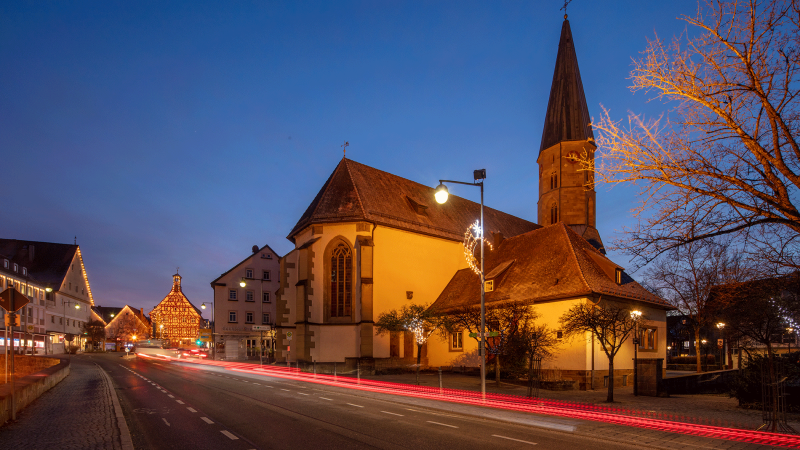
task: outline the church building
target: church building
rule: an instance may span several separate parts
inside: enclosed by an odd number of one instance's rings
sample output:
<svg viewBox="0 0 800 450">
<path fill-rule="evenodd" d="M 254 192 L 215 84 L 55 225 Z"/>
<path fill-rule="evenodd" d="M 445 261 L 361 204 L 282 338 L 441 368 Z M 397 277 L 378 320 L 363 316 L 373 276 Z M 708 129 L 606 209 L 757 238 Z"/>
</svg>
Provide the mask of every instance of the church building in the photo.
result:
<svg viewBox="0 0 800 450">
<path fill-rule="evenodd" d="M 201 311 L 191 303 L 182 291 L 181 284 L 182 277 L 177 273 L 173 275 L 173 286 L 169 293 L 149 314 L 154 331 L 153 337 L 169 341 L 169 345 L 176 347 L 187 346 L 194 346 L 201 327 L 202 315 Z"/>
<path fill-rule="evenodd" d="M 480 205 L 452 195 L 444 205 L 435 202 L 433 188 L 343 158 L 288 236 L 296 247 L 280 260 L 281 282 L 277 297 L 278 357 L 286 361 L 332 363 L 358 359 L 411 360 L 417 356 L 411 333 L 376 334 L 373 325 L 379 314 L 411 304 L 432 304 L 443 310 L 480 305 L 480 280 L 465 258 L 464 234 L 480 216 Z M 605 257 L 603 242 L 596 228 L 596 206 L 592 175 L 581 167 L 577 159 L 594 156 L 595 145 L 569 23 L 564 19 L 538 159 L 539 177 L 538 224 L 485 207 L 484 230 L 493 237 L 495 248 L 486 252 L 486 279 L 494 281 L 495 290 L 486 296 L 486 304 L 521 301 L 531 305 L 545 322 L 556 328 L 559 316 L 577 302 L 617 302 L 643 311 L 648 357 L 665 357 L 667 304 L 640 286 L 621 267 Z M 553 361 L 548 362 L 585 387 L 591 370 L 607 370 L 605 356 L 589 336 L 565 342 Z M 423 349 L 423 362 L 433 366 L 477 365 L 477 342 L 463 334 L 443 339 L 432 337 Z M 615 359 L 615 372 L 624 375 L 632 371 L 633 343 Z"/>
</svg>

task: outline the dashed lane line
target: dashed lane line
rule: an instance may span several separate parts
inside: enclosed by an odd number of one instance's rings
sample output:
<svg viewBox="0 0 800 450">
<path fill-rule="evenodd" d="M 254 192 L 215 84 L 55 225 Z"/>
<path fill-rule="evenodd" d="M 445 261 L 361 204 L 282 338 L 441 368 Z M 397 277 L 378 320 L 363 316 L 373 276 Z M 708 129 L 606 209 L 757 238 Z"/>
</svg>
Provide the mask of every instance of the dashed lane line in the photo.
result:
<svg viewBox="0 0 800 450">
<path fill-rule="evenodd" d="M 310 395 L 310 394 L 299 392 L 298 393 L 298 394 L 307 396 Z"/>
<path fill-rule="evenodd" d="M 318 397 L 318 398 L 329 401 L 333 401 L 333 399 L 322 397 Z"/>
<path fill-rule="evenodd" d="M 491 435 L 494 437 L 513 441 L 533 445 L 537 445 L 537 443 L 532 442 L 513 438 L 499 435 Z"/>
<path fill-rule="evenodd" d="M 202 420 L 208 424 L 213 424 L 214 422 L 206 417 L 201 417 L 201 421 Z"/>
<path fill-rule="evenodd" d="M 437 422 L 431 421 L 426 421 L 426 422 L 443 426 L 453 428 L 460 428 L 457 426 L 451 425 Z"/>
<path fill-rule="evenodd" d="M 176 400 L 176 402 L 180 404 L 184 404 L 184 402 L 180 400 Z"/>
<path fill-rule="evenodd" d="M 187 407 L 187 411 L 188 410 L 193 413 L 195 413 L 198 411 L 190 407 Z"/>
<path fill-rule="evenodd" d="M 174 396 L 170 394 L 167 395 L 171 398 L 174 398 Z"/>
<path fill-rule="evenodd" d="M 351 403 L 347 403 L 348 405 L 356 407 L 362 408 L 365 406 L 353 404 Z"/>
<path fill-rule="evenodd" d="M 169 422 L 168 422 L 166 418 L 162 418 L 162 419 L 167 426 L 171 426 Z"/>
<path fill-rule="evenodd" d="M 232 440 L 238 440 L 239 438 L 228 431 L 226 430 L 221 430 L 221 433 L 227 437 Z"/>
<path fill-rule="evenodd" d="M 281 390 L 285 391 L 290 392 L 290 390 L 281 388 Z"/>
<path fill-rule="evenodd" d="M 383 413 L 397 416 L 404 417 L 404 415 L 387 411 L 380 411 Z"/>
</svg>

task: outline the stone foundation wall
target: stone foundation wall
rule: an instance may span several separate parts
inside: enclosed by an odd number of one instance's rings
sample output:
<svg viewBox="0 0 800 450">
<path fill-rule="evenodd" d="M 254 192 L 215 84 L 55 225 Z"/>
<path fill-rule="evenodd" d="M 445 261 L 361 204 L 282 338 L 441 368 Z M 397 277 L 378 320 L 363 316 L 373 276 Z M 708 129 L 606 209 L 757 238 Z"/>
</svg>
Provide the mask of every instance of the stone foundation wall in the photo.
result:
<svg viewBox="0 0 800 450">
<path fill-rule="evenodd" d="M 40 357 L 25 355 L 14 355 L 14 367 L 17 378 L 23 377 L 37 372 L 60 363 L 59 358 L 45 357 Z M 6 364 L 6 354 L 0 354 L 0 385 L 5 378 Z M 10 354 L 9 356 L 9 372 L 10 370 Z"/>
<path fill-rule="evenodd" d="M 17 379 L 15 383 L 14 407 L 17 413 L 41 395 L 64 379 L 70 373 L 70 360 L 66 358 L 62 359 L 35 357 L 31 358 L 55 360 L 56 364 L 39 371 L 30 375 Z M 5 424 L 11 417 L 11 383 L 0 385 L 0 424 Z M 17 360 L 15 356 L 15 369 Z"/>
</svg>

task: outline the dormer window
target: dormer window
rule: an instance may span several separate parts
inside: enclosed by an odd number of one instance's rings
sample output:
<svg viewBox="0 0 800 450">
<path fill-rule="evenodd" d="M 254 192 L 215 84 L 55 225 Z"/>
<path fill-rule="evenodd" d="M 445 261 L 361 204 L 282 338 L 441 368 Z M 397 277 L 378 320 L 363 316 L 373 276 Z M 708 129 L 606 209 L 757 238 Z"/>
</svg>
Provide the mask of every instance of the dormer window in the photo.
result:
<svg viewBox="0 0 800 450">
<path fill-rule="evenodd" d="M 13 268 L 14 272 L 18 272 L 18 264 L 16 263 L 14 263 Z"/>
<path fill-rule="evenodd" d="M 623 270 L 619 268 L 616 268 L 615 271 L 615 282 L 619 285 L 623 284 L 622 283 L 622 278 Z"/>
<path fill-rule="evenodd" d="M 4 268 L 7 269 L 9 268 L 9 261 L 6 259 L 4 259 Z"/>
<path fill-rule="evenodd" d="M 28 268 L 24 267 L 23 266 L 22 271 L 23 276 L 27 276 L 27 269 Z"/>
<path fill-rule="evenodd" d="M 414 212 L 419 215 L 425 215 L 428 207 L 416 201 L 410 197 L 406 196 L 407 201 L 409 205 Z"/>
</svg>

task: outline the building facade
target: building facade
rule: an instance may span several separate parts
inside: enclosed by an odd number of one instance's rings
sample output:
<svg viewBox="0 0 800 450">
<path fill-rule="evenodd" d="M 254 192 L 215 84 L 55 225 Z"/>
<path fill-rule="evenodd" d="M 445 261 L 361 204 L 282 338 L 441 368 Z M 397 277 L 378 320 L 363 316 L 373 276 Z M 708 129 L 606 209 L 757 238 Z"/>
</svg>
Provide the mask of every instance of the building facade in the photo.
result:
<svg viewBox="0 0 800 450">
<path fill-rule="evenodd" d="M 168 341 L 169 345 L 175 347 L 181 347 L 194 346 L 199 335 L 199 331 L 202 321 L 201 311 L 191 303 L 182 291 L 181 284 L 182 277 L 176 273 L 173 277 L 173 286 L 169 293 L 149 314 L 154 332 L 154 338 L 161 339 Z"/>
<path fill-rule="evenodd" d="M 35 348 L 37 354 L 64 353 L 70 345 L 79 349 L 84 349 L 83 325 L 91 319 L 91 307 L 94 302 L 80 247 L 76 245 L 6 239 L 0 239 L 0 281 L 3 290 L 12 284 L 32 301 L 23 308 L 21 322 L 22 330 L 26 335 L 21 342 L 26 346 Z"/>
<path fill-rule="evenodd" d="M 272 332 L 253 331 L 253 326 L 275 326 L 276 310 L 276 296 L 279 286 L 280 256 L 266 245 L 260 248 L 254 245 L 249 256 L 210 283 L 214 293 L 213 310 L 215 358 L 230 360 L 258 357 L 261 350 L 266 356 L 272 352 Z M 263 335 L 264 342 L 260 342 Z"/>
</svg>

